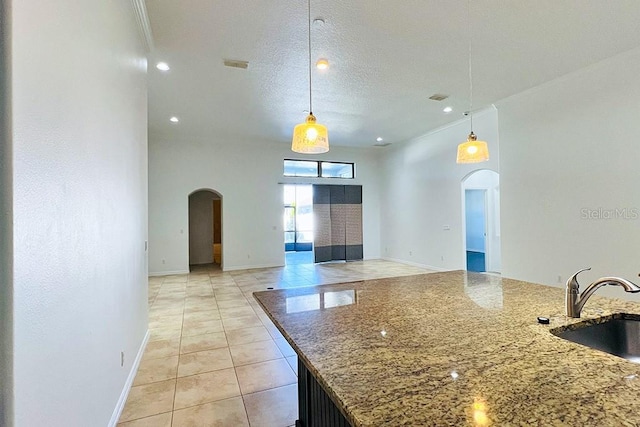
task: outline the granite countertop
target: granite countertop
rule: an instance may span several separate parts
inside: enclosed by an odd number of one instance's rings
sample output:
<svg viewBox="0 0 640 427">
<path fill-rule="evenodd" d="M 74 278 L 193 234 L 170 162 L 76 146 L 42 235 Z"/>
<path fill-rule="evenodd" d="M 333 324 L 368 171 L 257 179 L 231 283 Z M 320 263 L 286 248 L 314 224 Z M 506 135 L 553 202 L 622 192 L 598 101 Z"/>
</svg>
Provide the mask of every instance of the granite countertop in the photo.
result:
<svg viewBox="0 0 640 427">
<path fill-rule="evenodd" d="M 558 338 L 549 330 L 570 327 L 578 322 L 618 313 L 640 313 L 640 304 L 595 296 L 586 303 L 581 319 L 569 319 L 564 314 L 564 290 L 490 275 L 453 271 L 312 287 L 254 293 L 255 297 L 353 426 L 485 426 L 489 425 L 544 426 L 640 426 L 640 364 Z M 538 324 L 537 316 L 550 317 L 550 325 Z"/>
</svg>

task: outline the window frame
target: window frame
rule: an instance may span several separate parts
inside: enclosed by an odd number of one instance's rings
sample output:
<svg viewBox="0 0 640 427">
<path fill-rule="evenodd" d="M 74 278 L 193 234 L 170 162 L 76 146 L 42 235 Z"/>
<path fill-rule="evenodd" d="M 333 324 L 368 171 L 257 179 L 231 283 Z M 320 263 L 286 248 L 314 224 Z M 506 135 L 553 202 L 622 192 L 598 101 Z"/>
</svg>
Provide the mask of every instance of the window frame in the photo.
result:
<svg viewBox="0 0 640 427">
<path fill-rule="evenodd" d="M 307 178 L 316 179 L 320 178 L 325 179 L 355 179 L 356 175 L 355 164 L 354 162 L 332 161 L 328 160 L 320 160 L 298 159 L 285 158 L 283 161 L 283 176 L 293 178 Z M 287 174 L 284 169 L 286 161 L 299 162 L 307 162 L 316 163 L 316 176 L 307 176 L 291 174 Z M 351 172 L 351 177 L 333 176 L 323 176 L 323 172 L 322 165 L 324 163 L 334 164 L 346 166 L 350 166 Z"/>
<path fill-rule="evenodd" d="M 318 161 L 319 172 L 320 174 L 319 178 L 342 179 L 355 179 L 355 163 L 349 162 L 327 161 Z M 335 164 L 346 166 L 350 166 L 351 172 L 351 176 L 349 177 L 333 176 L 324 176 L 323 173 L 322 164 L 324 163 Z"/>
</svg>

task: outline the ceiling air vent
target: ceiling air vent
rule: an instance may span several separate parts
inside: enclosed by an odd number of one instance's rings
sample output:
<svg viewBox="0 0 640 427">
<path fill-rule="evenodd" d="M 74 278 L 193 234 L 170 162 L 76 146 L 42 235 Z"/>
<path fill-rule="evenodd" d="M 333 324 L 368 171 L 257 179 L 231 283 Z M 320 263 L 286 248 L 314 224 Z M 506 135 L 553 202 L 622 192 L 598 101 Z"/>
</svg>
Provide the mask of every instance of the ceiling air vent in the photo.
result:
<svg viewBox="0 0 640 427">
<path fill-rule="evenodd" d="M 226 59 L 223 61 L 225 66 L 230 67 L 243 69 L 247 69 L 248 67 L 249 62 L 248 61 L 236 60 L 232 60 Z"/>
<path fill-rule="evenodd" d="M 391 143 L 389 142 L 378 142 L 374 144 L 374 146 L 379 147 L 385 147 L 391 145 Z"/>
<path fill-rule="evenodd" d="M 439 94 L 435 94 L 429 97 L 430 100 L 438 101 L 442 101 L 448 98 L 448 95 Z"/>
</svg>

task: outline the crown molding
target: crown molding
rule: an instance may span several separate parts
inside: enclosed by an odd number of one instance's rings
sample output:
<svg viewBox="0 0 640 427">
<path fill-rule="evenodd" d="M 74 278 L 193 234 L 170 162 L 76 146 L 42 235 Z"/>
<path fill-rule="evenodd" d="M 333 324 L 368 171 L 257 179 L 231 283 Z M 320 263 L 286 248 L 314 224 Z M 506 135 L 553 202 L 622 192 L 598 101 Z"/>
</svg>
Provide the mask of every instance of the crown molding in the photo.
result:
<svg viewBox="0 0 640 427">
<path fill-rule="evenodd" d="M 144 0 L 132 0 L 132 3 L 138 26 L 139 31 L 145 48 L 148 53 L 154 49 L 153 37 L 150 22 L 148 17 L 146 5 Z"/>
</svg>

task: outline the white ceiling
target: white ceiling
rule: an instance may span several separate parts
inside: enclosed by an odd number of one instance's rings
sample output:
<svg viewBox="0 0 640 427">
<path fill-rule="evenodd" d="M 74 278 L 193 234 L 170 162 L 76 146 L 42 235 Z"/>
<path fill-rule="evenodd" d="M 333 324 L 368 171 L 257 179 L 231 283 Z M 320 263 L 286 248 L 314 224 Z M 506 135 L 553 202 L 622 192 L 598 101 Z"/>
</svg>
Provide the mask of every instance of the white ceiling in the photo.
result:
<svg viewBox="0 0 640 427">
<path fill-rule="evenodd" d="M 149 126 L 152 133 L 207 137 L 218 134 L 251 139 L 264 138 L 289 144 L 294 125 L 305 120 L 308 103 L 307 0 L 146 0 L 155 48 L 149 53 Z M 313 111 L 319 122 L 329 127 L 330 145 L 363 147 L 373 145 L 378 136 L 391 143 L 406 140 L 461 118 L 469 106 L 468 59 L 469 43 L 467 0 L 311 0 L 311 18 L 324 17 L 325 26 L 312 26 L 312 59 L 328 58 L 331 65 L 327 71 L 313 70 Z M 499 100 L 601 60 L 640 46 L 640 0 L 471 0 L 474 111 Z M 224 67 L 223 59 L 249 60 L 248 70 Z M 155 68 L 156 61 L 167 61 L 172 69 L 164 74 Z M 427 98 L 437 92 L 451 96 L 440 103 Z M 173 114 L 181 119 L 179 125 L 168 122 Z M 441 112 L 447 104 L 455 109 L 451 114 Z"/>
</svg>

